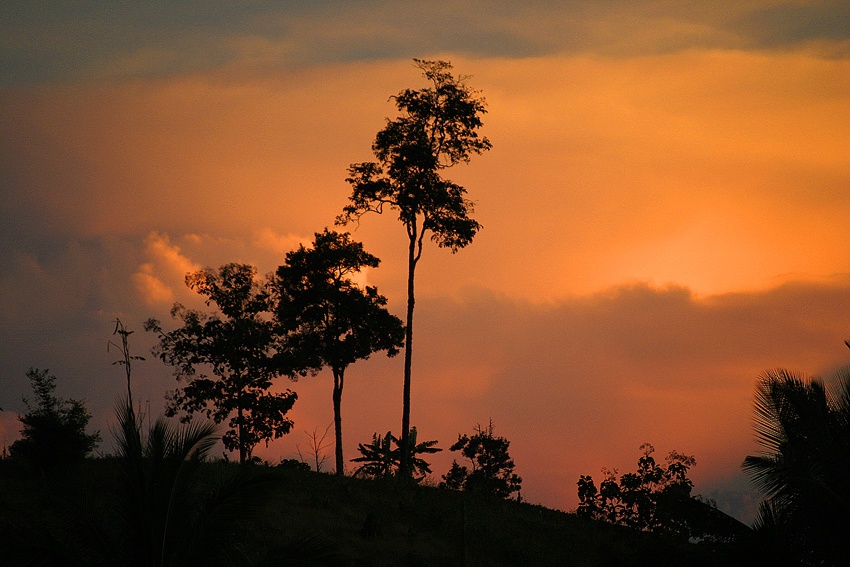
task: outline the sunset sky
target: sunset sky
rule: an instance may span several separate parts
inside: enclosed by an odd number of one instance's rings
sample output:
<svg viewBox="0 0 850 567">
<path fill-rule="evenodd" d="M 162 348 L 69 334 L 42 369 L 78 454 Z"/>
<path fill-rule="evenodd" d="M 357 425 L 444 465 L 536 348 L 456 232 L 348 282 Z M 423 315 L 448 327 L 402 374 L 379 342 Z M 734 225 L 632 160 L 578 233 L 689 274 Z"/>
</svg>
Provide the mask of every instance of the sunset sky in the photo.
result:
<svg viewBox="0 0 850 567">
<path fill-rule="evenodd" d="M 0 19 L 0 403 L 0 445 L 15 441 L 29 367 L 48 368 L 60 378 L 59 395 L 85 400 L 109 450 L 114 405 L 125 385 L 116 350 L 106 351 L 117 317 L 133 330 L 131 349 L 149 359 L 135 366 L 134 398 L 148 400 L 153 417 L 162 412 L 165 392 L 177 386 L 170 369 L 148 354 L 154 338 L 142 331 L 142 320 L 154 316 L 173 329 L 169 311 L 174 301 L 204 307 L 182 283 L 186 271 L 233 262 L 253 263 L 264 274 L 282 264 L 285 253 L 330 225 L 347 201 L 346 167 L 370 159 L 373 136 L 395 112 L 390 96 L 405 88 L 426 86 L 411 59 L 448 59 L 488 101 L 483 130 L 494 149 L 446 175 L 467 188 L 483 229 L 469 247 L 455 254 L 428 244 L 418 269 L 411 423 L 444 448 L 488 418 L 509 441 L 526 500 L 567 511 L 576 507 L 576 479 L 604 468 L 634 469 L 642 442 L 653 443 L 660 459 L 673 449 L 696 456 L 695 492 L 716 499 L 721 509 L 749 522 L 758 500 L 739 464 L 757 449 L 749 420 L 758 374 L 776 366 L 826 376 L 850 357 L 850 196 L 850 4 L 842 0 L 502 2 L 303 1 L 13 2 Z M 403 358 L 379 355 L 350 367 L 343 402 L 346 459 L 374 432 L 400 431 Z M 365 216 L 352 235 L 383 262 L 364 277 L 390 299 L 391 311 L 404 315 L 407 238 L 395 215 Z M 308 432 L 323 431 L 332 422 L 331 377 L 325 374 L 279 385 L 297 391 L 292 434 L 256 451 L 273 462 L 305 452 Z M 437 481 L 456 456 L 446 450 L 432 459 Z"/>
</svg>

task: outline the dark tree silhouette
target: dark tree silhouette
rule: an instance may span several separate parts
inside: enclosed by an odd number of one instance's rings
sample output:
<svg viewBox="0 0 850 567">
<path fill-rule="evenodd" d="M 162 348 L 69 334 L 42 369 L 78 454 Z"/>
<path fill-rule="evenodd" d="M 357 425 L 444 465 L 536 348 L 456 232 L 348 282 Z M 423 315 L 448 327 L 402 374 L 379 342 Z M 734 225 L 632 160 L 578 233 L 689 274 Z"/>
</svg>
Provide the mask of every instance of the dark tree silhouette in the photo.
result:
<svg viewBox="0 0 850 567">
<path fill-rule="evenodd" d="M 685 539 L 696 538 L 703 541 L 730 542 L 749 534 L 749 528 L 740 522 L 718 510 L 713 502 L 691 494 L 693 483 L 688 477 L 688 472 L 697 462 L 692 456 L 672 451 L 665 458 L 666 465 L 658 464 L 652 454 L 656 449 L 647 442 L 640 446 L 644 454 L 638 461 L 638 471 L 624 474 L 618 479 L 615 473 L 603 468 L 605 478 L 597 489 L 592 477 L 583 475 L 578 480 L 579 507 L 576 511 L 579 516 L 625 526 L 638 530 L 658 533 Z"/>
<path fill-rule="evenodd" d="M 355 471 L 354 475 L 373 479 L 394 477 L 401 473 L 401 447 L 398 439 L 389 432 L 385 436 L 381 437 L 377 433 L 373 434 L 372 442 L 368 444 L 359 444 L 358 447 L 361 457 L 351 459 L 352 462 L 364 463 Z M 439 453 L 442 449 L 435 446 L 438 441 L 434 440 L 418 443 L 416 426 L 411 428 L 408 460 L 411 464 L 413 473 L 412 478 L 417 482 L 421 482 L 427 475 L 431 473 L 430 464 L 417 455 Z"/>
<path fill-rule="evenodd" d="M 761 454 L 746 457 L 743 467 L 750 475 L 755 485 L 768 499 L 762 504 L 754 526 L 757 531 L 773 537 L 773 544 L 785 548 L 785 557 L 800 564 L 840 565 L 850 556 L 850 484 L 847 479 L 850 468 L 850 369 L 841 370 L 834 378 L 832 388 L 825 386 L 823 381 L 780 369 L 765 372 L 760 378 L 755 396 L 754 427 L 757 441 L 765 449 Z"/>
<path fill-rule="evenodd" d="M 471 469 L 454 461 L 450 470 L 443 478 L 442 486 L 452 489 L 489 494 L 502 498 L 510 498 L 514 492 L 519 500 L 522 478 L 514 473 L 515 464 L 508 452 L 510 442 L 503 437 L 495 436 L 492 419 L 485 429 L 478 424 L 475 428 L 475 434 L 471 436 L 464 434 L 459 436 L 458 441 L 450 447 L 452 451 L 459 451 L 469 461 Z"/>
<path fill-rule="evenodd" d="M 658 464 L 652 455 L 655 447 L 646 443 L 640 446 L 644 456 L 639 459 L 637 471 L 624 474 L 617 479 L 616 471 L 603 469 L 604 478 L 598 488 L 590 475 L 581 475 L 577 483 L 580 503 L 576 511 L 578 515 L 586 518 L 629 527 L 636 530 L 647 531 L 684 540 L 691 538 L 709 544 L 715 543 L 726 544 L 734 541 L 751 543 L 752 530 L 748 526 L 718 510 L 715 503 L 698 495 L 692 496 L 693 483 L 687 476 L 689 471 L 696 463 L 695 458 L 672 450 L 665 459 L 665 464 Z"/>
<path fill-rule="evenodd" d="M 401 116 L 391 121 L 378 133 L 372 146 L 377 161 L 351 164 L 347 181 L 352 187 L 350 201 L 336 221 L 340 224 L 356 221 L 367 212 L 382 213 L 385 206 L 396 211 L 408 235 L 408 274 L 401 446 L 407 446 L 410 427 L 410 391 L 412 356 L 415 269 L 421 256 L 424 236 L 430 231 L 432 241 L 455 252 L 469 244 L 481 226 L 468 215 L 474 210 L 464 188 L 442 177 L 442 170 L 470 160 L 471 154 L 479 154 L 491 148 L 489 140 L 478 135 L 482 115 L 486 112 L 483 98 L 464 83 L 464 77 L 453 77 L 451 64 L 444 61 L 427 61 L 416 59 L 415 63 L 432 86 L 421 89 L 405 89 L 393 98 Z M 403 452 L 402 471 L 411 472 L 406 452 Z"/>
<path fill-rule="evenodd" d="M 603 470 L 606 477 L 597 489 L 591 476 L 582 475 L 578 482 L 578 494 L 580 503 L 576 513 L 580 515 L 642 530 L 682 535 L 691 535 L 685 503 L 690 500 L 693 483 L 687 476 L 688 472 L 696 463 L 695 458 L 672 450 L 665 459 L 666 466 L 657 463 L 652 455 L 654 447 L 647 442 L 640 446 L 643 456 L 639 459 L 637 472 L 623 474 L 618 480 L 614 472 Z"/>
<path fill-rule="evenodd" d="M 153 349 L 163 362 L 174 367 L 176 377 L 188 383 L 173 392 L 166 412 L 169 417 L 183 411 L 182 421 L 189 422 L 195 413 L 199 412 L 219 423 L 227 421 L 228 429 L 221 439 L 229 451 L 238 450 L 240 464 L 251 459 L 253 448 L 260 442 L 280 437 L 289 432 L 293 422 L 285 416 L 296 400 L 296 394 L 289 390 L 278 393 L 268 392 L 274 379 L 285 372 L 277 365 L 272 363 L 276 338 L 270 318 L 270 297 L 267 288 L 255 280 L 256 270 L 253 266 L 232 263 L 215 270 L 209 268 L 186 275 L 186 284 L 193 290 L 205 296 L 207 305 L 215 304 L 220 313 L 206 314 L 175 304 L 171 315 L 181 321 L 182 327 L 169 332 L 163 330 L 159 321 L 150 318 L 145 324 L 146 330 L 154 332 L 159 336 L 159 345 Z"/>
<path fill-rule="evenodd" d="M 101 439 L 99 432 L 87 435 L 86 430 L 91 417 L 82 401 L 71 399 L 65 400 L 54 396 L 57 378 L 46 370 L 32 368 L 27 372 L 34 394 L 34 399 L 22 398 L 28 411 L 18 417 L 22 425 L 22 438 L 14 442 L 9 448 L 11 458 L 21 458 L 29 462 L 45 474 L 53 474 L 60 471 L 63 467 L 83 458 L 92 452 Z"/>
<path fill-rule="evenodd" d="M 333 395 L 336 474 L 344 475 L 341 402 L 346 368 L 359 359 L 367 359 L 373 352 L 386 351 L 389 356 L 394 356 L 402 344 L 404 331 L 401 321 L 386 310 L 386 298 L 378 294 L 376 286 L 361 288 L 351 277 L 367 267 L 376 268 L 380 259 L 365 252 L 361 244 L 352 240 L 347 233 L 342 234 L 325 229 L 323 233 L 316 233 L 312 248 L 301 247 L 287 254 L 285 264 L 278 268 L 274 286 L 276 297 L 276 321 L 287 346 L 281 351 L 294 353 L 306 368 L 316 374 L 324 367 L 330 367 L 333 377 Z"/>
</svg>

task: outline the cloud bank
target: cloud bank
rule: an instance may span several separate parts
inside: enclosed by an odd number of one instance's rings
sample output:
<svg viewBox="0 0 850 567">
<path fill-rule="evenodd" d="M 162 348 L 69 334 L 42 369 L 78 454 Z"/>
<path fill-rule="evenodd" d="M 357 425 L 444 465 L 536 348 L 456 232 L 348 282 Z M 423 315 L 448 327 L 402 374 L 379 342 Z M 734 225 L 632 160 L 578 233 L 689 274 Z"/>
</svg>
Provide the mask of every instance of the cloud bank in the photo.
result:
<svg viewBox="0 0 850 567">
<path fill-rule="evenodd" d="M 440 2 L 384 1 L 269 2 L 233 3 L 224 0 L 205 2 L 203 8 L 187 0 L 126 5 L 98 0 L 70 5 L 59 1 L 38 3 L 13 2 L 0 26 L 0 76 L 6 84 L 55 80 L 150 78 L 239 66 L 268 71 L 307 67 L 318 64 L 403 59 L 445 52 L 476 58 L 519 58 L 593 53 L 617 57 L 658 54 L 697 49 L 780 49 L 805 45 L 846 57 L 850 35 L 850 8 L 840 0 L 809 1 L 792 3 L 764 0 L 731 3 L 720 1 L 683 3 L 664 0 L 601 2 Z"/>
</svg>

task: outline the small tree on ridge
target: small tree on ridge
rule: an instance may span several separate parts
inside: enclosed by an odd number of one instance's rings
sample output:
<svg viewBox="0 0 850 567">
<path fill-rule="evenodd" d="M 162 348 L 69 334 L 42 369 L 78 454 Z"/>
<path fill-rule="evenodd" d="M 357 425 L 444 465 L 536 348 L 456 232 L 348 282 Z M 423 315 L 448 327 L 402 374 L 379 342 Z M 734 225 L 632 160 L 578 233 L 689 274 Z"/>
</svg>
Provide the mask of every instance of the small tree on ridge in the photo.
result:
<svg viewBox="0 0 850 567">
<path fill-rule="evenodd" d="M 251 265 L 231 263 L 216 270 L 208 268 L 186 275 L 186 285 L 207 298 L 207 305 L 215 303 L 220 313 L 207 314 L 175 304 L 171 312 L 183 325 L 170 333 L 163 330 L 158 320 L 148 319 L 144 329 L 157 333 L 160 343 L 153 351 L 163 362 L 174 367 L 176 377 L 187 383 L 173 392 L 166 413 L 169 417 L 185 411 L 181 421 L 188 422 L 198 411 L 219 424 L 227 420 L 228 429 L 221 439 L 229 451 L 238 451 L 240 464 L 250 460 L 253 449 L 259 442 L 281 437 L 289 431 L 293 423 L 286 415 L 298 397 L 291 391 L 273 393 L 269 391 L 274 379 L 285 373 L 273 362 L 275 339 L 272 326 L 268 290 L 255 280 L 256 269 Z"/>
<path fill-rule="evenodd" d="M 451 446 L 451 451 L 460 451 L 470 464 L 471 469 L 454 461 L 450 470 L 443 478 L 442 486 L 452 489 L 490 494 L 502 498 L 510 498 L 513 493 L 520 493 L 522 478 L 514 473 L 515 464 L 508 452 L 510 443 L 506 438 L 495 436 L 492 419 L 486 427 L 476 426 L 474 436 L 460 435 L 457 442 Z"/>
<path fill-rule="evenodd" d="M 278 268 L 273 287 L 277 296 L 275 318 L 288 351 L 298 357 L 302 365 L 314 373 L 327 366 L 333 373 L 333 399 L 335 434 L 335 458 L 337 475 L 344 475 L 341 402 L 346 368 L 357 360 L 368 359 L 373 352 L 386 351 L 388 356 L 395 356 L 402 342 L 403 328 L 401 321 L 386 310 L 387 299 L 378 293 L 375 286 L 360 287 L 351 277 L 365 268 L 378 266 L 380 259 L 364 251 L 362 244 L 353 241 L 347 233 L 342 234 L 325 229 L 322 233 L 316 233 L 312 248 L 301 247 L 286 254 L 286 263 Z"/>
<path fill-rule="evenodd" d="M 86 430 L 91 416 L 81 401 L 72 399 L 66 400 L 54 396 L 57 378 L 46 370 L 31 368 L 27 373 L 33 389 L 34 399 L 22 398 L 29 411 L 18 417 L 22 425 L 22 438 L 14 442 L 9 448 L 10 456 L 23 458 L 45 473 L 50 474 L 56 472 L 63 466 L 86 457 L 101 440 L 99 433 L 87 434 Z"/>
</svg>

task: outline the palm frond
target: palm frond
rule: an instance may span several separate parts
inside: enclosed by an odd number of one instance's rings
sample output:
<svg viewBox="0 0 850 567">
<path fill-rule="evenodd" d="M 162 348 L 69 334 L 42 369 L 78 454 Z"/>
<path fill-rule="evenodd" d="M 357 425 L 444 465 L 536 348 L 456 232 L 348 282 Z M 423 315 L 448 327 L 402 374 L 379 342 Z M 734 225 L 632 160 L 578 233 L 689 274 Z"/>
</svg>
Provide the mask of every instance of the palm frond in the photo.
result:
<svg viewBox="0 0 850 567">
<path fill-rule="evenodd" d="M 794 544 L 800 553 L 838 557 L 834 534 L 850 529 L 850 487 L 847 482 L 847 472 L 850 468 L 850 433 L 848 427 L 850 412 L 850 368 L 839 372 L 828 387 L 820 380 L 777 368 L 760 376 L 755 397 L 753 422 L 757 440 L 764 450 L 761 454 L 747 457 L 742 465 L 755 485 L 767 498 L 754 525 L 756 529 L 784 535 L 778 536 L 780 540 L 794 534 Z"/>
</svg>

